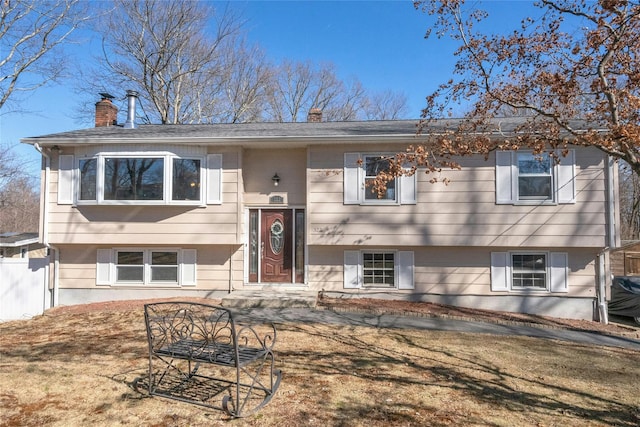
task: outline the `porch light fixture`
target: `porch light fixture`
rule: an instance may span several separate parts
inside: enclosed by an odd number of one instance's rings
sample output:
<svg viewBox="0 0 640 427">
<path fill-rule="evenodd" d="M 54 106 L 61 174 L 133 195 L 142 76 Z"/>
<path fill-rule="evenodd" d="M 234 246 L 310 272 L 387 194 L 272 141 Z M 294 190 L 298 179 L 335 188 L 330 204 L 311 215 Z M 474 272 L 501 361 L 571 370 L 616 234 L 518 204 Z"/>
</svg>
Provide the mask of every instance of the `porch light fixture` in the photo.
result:
<svg viewBox="0 0 640 427">
<path fill-rule="evenodd" d="M 275 186 L 277 187 L 279 184 L 280 178 L 276 172 L 275 174 L 272 178 L 272 180 Z"/>
</svg>

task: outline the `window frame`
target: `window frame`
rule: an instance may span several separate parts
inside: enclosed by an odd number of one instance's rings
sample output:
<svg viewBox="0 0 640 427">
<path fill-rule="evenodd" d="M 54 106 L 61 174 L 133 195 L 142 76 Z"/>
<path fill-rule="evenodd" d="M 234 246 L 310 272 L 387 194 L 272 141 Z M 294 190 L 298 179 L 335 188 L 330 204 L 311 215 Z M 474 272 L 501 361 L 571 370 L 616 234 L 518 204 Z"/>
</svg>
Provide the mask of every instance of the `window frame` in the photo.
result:
<svg viewBox="0 0 640 427">
<path fill-rule="evenodd" d="M 556 154 L 560 160 L 559 164 L 551 159 L 550 171 L 551 181 L 551 198 L 547 199 L 538 198 L 520 199 L 519 192 L 519 176 L 518 153 L 532 154 L 532 150 L 524 151 L 503 150 L 495 152 L 495 203 L 511 205 L 545 205 L 576 204 L 576 152 L 573 148 L 564 153 L 557 150 Z"/>
<path fill-rule="evenodd" d="M 414 273 L 415 269 L 414 252 L 390 249 L 383 249 L 369 248 L 371 249 L 351 250 L 344 250 L 344 289 L 378 290 L 382 289 L 403 291 L 401 290 L 415 290 L 415 280 Z M 377 286 L 375 284 L 364 284 L 364 254 L 383 254 L 394 254 L 394 282 L 393 286 L 385 285 Z"/>
<path fill-rule="evenodd" d="M 397 288 L 398 276 L 397 251 L 377 251 L 361 250 L 363 275 L 362 286 L 364 288 L 388 288 L 393 289 Z M 388 262 L 386 258 L 389 254 L 393 256 L 393 267 L 389 268 L 385 266 L 379 267 L 375 266 L 376 261 L 375 256 L 383 256 L 382 263 L 385 264 Z M 370 277 L 374 279 L 381 276 L 384 280 L 388 276 L 387 272 L 391 270 L 393 272 L 391 285 L 385 282 L 378 283 L 374 281 L 370 283 L 367 283 L 367 278 Z M 371 256 L 374 258 L 372 267 L 367 267 L 367 262 L 366 257 Z M 372 271 L 371 275 L 367 275 L 367 271 Z"/>
<path fill-rule="evenodd" d="M 569 253 L 565 252 L 542 251 L 528 250 L 513 250 L 505 252 L 491 252 L 490 273 L 490 284 L 491 292 L 504 292 L 516 294 L 565 294 L 569 292 L 570 269 L 569 260 Z M 535 255 L 537 254 L 545 254 L 545 288 L 525 287 L 513 287 L 513 255 Z"/>
<path fill-rule="evenodd" d="M 399 191 L 400 181 L 399 177 L 396 177 L 393 181 L 393 198 L 380 198 L 376 197 L 372 198 L 367 197 L 367 193 L 372 193 L 372 187 L 367 186 L 368 181 L 375 179 L 375 176 L 367 175 L 367 163 L 368 159 L 373 159 L 382 160 L 391 156 L 392 155 L 383 153 L 381 154 L 362 154 L 362 183 L 361 188 L 362 194 L 361 196 L 362 204 L 384 204 L 399 205 L 400 203 Z M 387 195 L 391 189 L 387 186 Z"/>
<path fill-rule="evenodd" d="M 127 287 L 173 287 L 192 286 L 196 284 L 195 272 L 196 264 L 195 250 L 170 247 L 147 248 L 133 247 L 116 247 L 107 249 L 97 249 L 97 263 L 96 284 Z M 153 280 L 153 253 L 176 253 L 175 275 L 177 280 Z M 142 268 L 142 280 L 118 280 L 118 267 L 127 266 L 131 264 L 119 264 L 118 254 L 127 252 L 142 254 L 142 264 L 135 264 Z M 171 265 L 158 264 L 154 266 L 160 269 L 175 266 Z"/>
<path fill-rule="evenodd" d="M 520 292 L 550 292 L 550 266 L 549 264 L 550 256 L 548 252 L 534 252 L 529 251 L 525 252 L 509 252 L 510 276 L 510 290 Z M 524 257 L 527 256 L 540 256 L 544 257 L 544 265 L 543 269 L 528 269 L 522 268 L 516 269 L 514 259 L 516 257 Z M 536 286 L 515 286 L 516 279 L 515 274 L 540 274 L 544 273 L 544 287 Z"/>
<path fill-rule="evenodd" d="M 554 175 L 553 158 L 546 153 L 538 155 L 534 155 L 532 151 L 519 151 L 515 153 L 515 163 L 517 172 L 516 193 L 516 200 L 521 203 L 534 202 L 550 202 L 555 203 L 555 198 L 554 183 L 555 179 Z M 520 180 L 529 178 L 548 178 L 549 182 L 549 193 L 547 197 L 541 196 L 522 196 L 520 189 Z M 531 156 L 533 161 L 537 161 L 541 163 L 547 163 L 548 173 L 536 172 L 522 172 L 520 165 L 520 159 L 525 156 Z"/>
<path fill-rule="evenodd" d="M 168 152 L 102 152 L 95 155 L 77 158 L 75 164 L 75 178 L 76 183 L 74 187 L 75 201 L 76 205 L 150 205 L 154 206 L 163 205 L 191 205 L 200 206 L 207 203 L 206 188 L 207 167 L 206 156 L 198 155 L 179 155 Z M 133 199 L 105 199 L 106 159 L 163 159 L 162 199 L 155 200 Z M 199 200 L 173 200 L 174 184 L 174 160 L 194 160 L 200 162 L 198 190 Z M 96 160 L 95 175 L 95 199 L 82 199 L 83 184 L 81 166 L 83 161 Z"/>
<path fill-rule="evenodd" d="M 409 176 L 404 175 L 395 178 L 395 192 L 393 201 L 390 199 L 366 198 L 366 158 L 379 157 L 392 157 L 393 153 L 383 152 L 344 152 L 344 158 L 343 181 L 343 204 L 347 205 L 380 206 L 416 205 L 417 201 L 417 172 Z"/>
</svg>

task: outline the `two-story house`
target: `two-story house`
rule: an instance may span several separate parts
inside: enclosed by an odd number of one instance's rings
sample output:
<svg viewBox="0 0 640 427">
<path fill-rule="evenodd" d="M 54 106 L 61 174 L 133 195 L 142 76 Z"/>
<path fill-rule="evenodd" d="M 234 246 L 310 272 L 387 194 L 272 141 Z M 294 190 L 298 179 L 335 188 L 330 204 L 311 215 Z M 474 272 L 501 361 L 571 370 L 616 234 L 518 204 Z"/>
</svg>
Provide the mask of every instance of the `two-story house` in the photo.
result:
<svg viewBox="0 0 640 427">
<path fill-rule="evenodd" d="M 384 165 L 383 156 L 420 142 L 415 121 L 321 122 L 321 112 L 312 110 L 308 122 L 192 125 L 135 125 L 131 109 L 125 125 L 116 125 L 116 107 L 106 98 L 96 104 L 96 127 L 24 139 L 43 154 L 43 175 L 41 239 L 52 250 L 52 285 L 57 305 L 120 299 L 180 296 L 218 297 L 237 290 L 257 289 L 265 292 L 304 289 L 337 294 L 430 301 L 467 306 L 592 320 L 597 310 L 597 295 L 609 275 L 606 249 L 616 245 L 616 173 L 608 157 L 596 149 L 576 147 L 558 164 L 525 151 L 494 152 L 487 161 L 482 156 L 460 158 L 462 169 L 442 172 L 451 180 L 448 185 L 429 183 L 431 177 L 421 172 L 393 180 L 381 198 L 366 185 Z M 504 137 L 519 119 L 501 119 L 495 138 Z"/>
</svg>

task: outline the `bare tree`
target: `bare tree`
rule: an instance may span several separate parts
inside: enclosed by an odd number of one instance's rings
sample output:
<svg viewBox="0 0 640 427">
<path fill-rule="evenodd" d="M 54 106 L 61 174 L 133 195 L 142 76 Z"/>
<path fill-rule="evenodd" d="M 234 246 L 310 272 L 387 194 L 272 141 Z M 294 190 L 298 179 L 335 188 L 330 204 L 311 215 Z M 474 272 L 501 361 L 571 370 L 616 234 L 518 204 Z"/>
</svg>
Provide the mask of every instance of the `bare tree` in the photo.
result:
<svg viewBox="0 0 640 427">
<path fill-rule="evenodd" d="M 553 156 L 557 149 L 566 150 L 569 145 L 594 147 L 615 158 L 624 160 L 637 176 L 640 172 L 640 51 L 637 46 L 640 35 L 640 5 L 637 1 L 621 0 L 590 2 L 571 0 L 542 0 L 538 2 L 539 12 L 537 17 L 523 17 L 518 28 L 501 34 L 488 34 L 476 31 L 477 24 L 489 15 L 473 7 L 467 10 L 465 0 L 415 2 L 416 7 L 436 18 L 426 35 L 449 36 L 460 46 L 454 54 L 458 57 L 452 78 L 427 97 L 427 104 L 423 112 L 426 126 L 431 120 L 447 117 L 457 108 L 466 104 L 470 106 L 462 119 L 443 136 L 402 155 L 400 162 L 410 160 L 430 171 L 437 171 L 443 167 L 459 167 L 451 155 L 486 154 L 492 150 L 525 147 L 538 152 L 548 151 Z M 526 115 L 512 137 L 499 141 L 487 138 L 486 126 L 507 107 Z M 574 126 L 576 119 L 582 119 L 580 127 Z"/>
<path fill-rule="evenodd" d="M 2 144 L 0 147 L 0 192 L 8 185 L 8 183 L 18 175 L 20 170 L 20 165 L 16 157 L 9 144 Z"/>
<path fill-rule="evenodd" d="M 361 82 L 354 77 L 349 80 L 341 83 L 342 88 L 337 97 L 331 100 L 323 109 L 323 115 L 327 121 L 352 121 L 360 119 L 363 105 L 366 100 L 366 91 Z"/>
<path fill-rule="evenodd" d="M 226 71 L 222 85 L 222 92 L 224 96 L 220 101 L 221 107 L 219 113 L 212 117 L 212 121 L 228 123 L 237 123 L 261 121 L 266 97 L 266 90 L 271 79 L 271 68 L 269 67 L 262 51 L 255 46 L 247 47 L 244 43 L 232 46 L 232 50 L 225 55 Z"/>
<path fill-rule="evenodd" d="M 620 202 L 621 232 L 622 239 L 629 240 L 636 240 L 640 239 L 640 176 L 633 173 L 625 163 L 621 162 L 619 170 L 620 192 L 619 196 Z"/>
<path fill-rule="evenodd" d="M 102 61 L 101 77 L 93 77 L 94 82 L 119 90 L 133 89 L 139 91 L 141 102 L 150 122 L 171 123 L 190 123 L 206 121 L 217 111 L 221 96 L 225 67 L 224 54 L 229 52 L 228 44 L 233 43 L 242 25 L 239 19 L 226 9 L 219 12 L 207 3 L 187 0 L 166 1 L 156 0 L 114 0 L 114 7 L 103 29 L 104 39 L 104 57 Z M 214 34 L 210 34 L 211 27 L 215 29 Z M 104 87 L 95 88 L 104 91 Z"/>
<path fill-rule="evenodd" d="M 286 60 L 276 67 L 273 73 L 273 79 L 269 86 L 268 100 L 269 110 L 269 120 L 279 122 L 296 122 L 302 119 L 303 114 L 313 107 L 312 100 L 314 97 L 314 82 L 316 72 L 311 62 L 295 62 Z"/>
<path fill-rule="evenodd" d="M 33 232 L 38 231 L 39 207 L 39 193 L 34 190 L 34 183 L 29 177 L 20 177 L 11 180 L 0 192 L 0 231 L 23 232 Z"/>
<path fill-rule="evenodd" d="M 363 107 L 365 117 L 369 120 L 396 120 L 401 118 L 407 113 L 407 96 L 401 93 L 388 90 L 384 90 L 370 96 Z"/>
<path fill-rule="evenodd" d="M 329 121 L 350 121 L 364 119 L 392 119 L 399 118 L 407 109 L 406 98 L 395 94 L 390 91 L 368 98 L 367 92 L 359 80 L 355 78 L 345 81 L 338 77 L 335 65 L 331 63 L 317 65 L 310 62 L 301 62 L 285 61 L 273 70 L 273 79 L 268 93 L 269 119 L 280 122 L 294 122 L 306 119 L 306 114 L 313 108 L 317 108 L 323 111 L 323 119 Z M 380 102 L 379 108 L 373 108 L 371 102 Z"/>
<path fill-rule="evenodd" d="M 34 90 L 60 78 L 68 61 L 60 61 L 63 46 L 70 41 L 72 33 L 89 19 L 86 13 L 87 4 L 81 0 L 3 0 L 0 5 L 0 109 L 17 93 Z"/>
<path fill-rule="evenodd" d="M 39 204 L 39 193 L 34 190 L 35 184 L 33 179 L 23 174 L 24 166 L 9 144 L 0 146 L 0 232 L 32 232 L 38 230 Z"/>
</svg>

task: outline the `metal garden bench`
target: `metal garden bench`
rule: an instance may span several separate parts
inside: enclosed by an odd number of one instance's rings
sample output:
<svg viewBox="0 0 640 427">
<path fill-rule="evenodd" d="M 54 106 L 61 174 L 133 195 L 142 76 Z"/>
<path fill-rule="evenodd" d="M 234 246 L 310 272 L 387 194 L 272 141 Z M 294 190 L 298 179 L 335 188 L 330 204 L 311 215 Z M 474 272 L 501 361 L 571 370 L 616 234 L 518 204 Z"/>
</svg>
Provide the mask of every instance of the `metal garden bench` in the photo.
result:
<svg viewBox="0 0 640 427">
<path fill-rule="evenodd" d="M 237 325 L 230 310 L 217 306 L 187 302 L 163 302 L 144 305 L 144 309 L 149 351 L 149 395 L 160 396 L 227 411 L 232 416 L 241 417 L 253 414 L 269 402 L 277 390 L 281 380 L 281 371 L 274 369 L 275 359 L 273 349 L 276 338 L 276 330 L 273 324 L 250 326 Z M 222 397 L 221 406 L 215 404 Z"/>
</svg>

